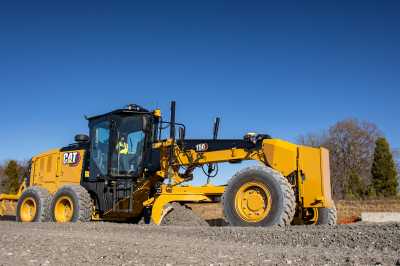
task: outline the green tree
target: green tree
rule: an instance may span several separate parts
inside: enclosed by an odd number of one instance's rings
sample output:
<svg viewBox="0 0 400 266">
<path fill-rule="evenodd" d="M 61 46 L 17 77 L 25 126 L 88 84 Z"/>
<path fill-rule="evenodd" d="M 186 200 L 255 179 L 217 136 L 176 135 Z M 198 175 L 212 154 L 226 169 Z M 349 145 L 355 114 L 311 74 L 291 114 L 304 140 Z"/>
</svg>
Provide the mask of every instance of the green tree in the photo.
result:
<svg viewBox="0 0 400 266">
<path fill-rule="evenodd" d="M 389 145 L 386 139 L 382 137 L 379 137 L 376 142 L 374 154 L 374 158 L 371 170 L 372 178 L 372 186 L 378 196 L 395 196 L 397 193 L 397 188 L 398 184 L 397 179 L 397 171 Z"/>
<path fill-rule="evenodd" d="M 4 173 L 4 165 L 2 164 L 0 164 L 0 194 L 6 192 L 5 189 L 6 189 L 5 186 L 6 177 Z"/>
<path fill-rule="evenodd" d="M 21 170 L 21 168 L 17 162 L 18 161 L 13 160 L 9 160 L 4 170 L 4 173 L 7 178 L 6 183 L 6 189 L 7 189 L 9 193 L 14 193 L 18 190 L 19 186 L 19 178 Z"/>
<path fill-rule="evenodd" d="M 349 199 L 358 199 L 362 197 L 366 192 L 365 186 L 366 187 L 361 178 L 356 172 L 352 171 L 349 175 L 349 177 L 346 189 L 346 193 L 345 197 Z"/>
</svg>

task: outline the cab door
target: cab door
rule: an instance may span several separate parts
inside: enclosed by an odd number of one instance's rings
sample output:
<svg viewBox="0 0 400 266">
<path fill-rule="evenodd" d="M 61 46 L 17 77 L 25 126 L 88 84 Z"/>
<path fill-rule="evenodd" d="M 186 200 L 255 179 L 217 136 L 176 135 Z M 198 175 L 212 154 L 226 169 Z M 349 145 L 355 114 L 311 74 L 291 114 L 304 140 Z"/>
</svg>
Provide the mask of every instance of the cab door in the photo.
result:
<svg viewBox="0 0 400 266">
<path fill-rule="evenodd" d="M 95 123 L 91 129 L 91 136 L 90 159 L 90 180 L 106 179 L 108 175 L 109 160 L 110 148 L 110 121 L 106 120 Z"/>
</svg>

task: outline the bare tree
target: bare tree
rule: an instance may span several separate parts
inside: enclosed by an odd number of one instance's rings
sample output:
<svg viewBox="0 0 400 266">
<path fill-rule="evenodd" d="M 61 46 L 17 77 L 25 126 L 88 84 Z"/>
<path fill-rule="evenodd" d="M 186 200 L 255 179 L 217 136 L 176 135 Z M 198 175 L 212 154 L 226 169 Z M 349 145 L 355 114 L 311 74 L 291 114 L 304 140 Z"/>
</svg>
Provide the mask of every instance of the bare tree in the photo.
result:
<svg viewBox="0 0 400 266">
<path fill-rule="evenodd" d="M 320 134 L 316 133 L 307 133 L 309 134 L 301 135 L 297 138 L 297 143 L 304 145 L 315 147 L 319 147 L 323 145 L 326 139 L 326 135 L 323 133 Z"/>
<path fill-rule="evenodd" d="M 2 163 L 0 166 L 0 193 L 4 192 L 4 190 L 6 179 L 4 172 L 4 166 Z"/>
<path fill-rule="evenodd" d="M 332 126 L 329 130 L 329 134 L 325 144 L 330 151 L 331 159 L 334 192 L 337 196 L 342 197 L 351 192 L 353 183 L 351 178 L 358 177 L 360 180 L 361 184 L 365 187 L 371 182 L 371 169 L 376 139 L 381 135 L 376 125 L 368 122 L 361 122 L 355 119 L 346 119 L 348 120 L 341 121 Z"/>
<path fill-rule="evenodd" d="M 392 153 L 393 155 L 393 157 L 398 166 L 400 166 L 399 163 L 400 165 L 400 148 L 396 148 L 398 149 L 393 149 Z"/>
<path fill-rule="evenodd" d="M 299 143 L 312 146 L 323 146 L 329 149 L 330 153 L 330 159 L 333 194 L 335 198 L 342 198 L 349 194 L 360 193 L 366 189 L 371 180 L 371 169 L 375 145 L 376 140 L 381 134 L 377 126 L 370 122 L 360 121 L 356 119 L 347 119 L 338 122 L 329 128 L 326 133 L 316 134 L 309 134 L 299 137 Z"/>
</svg>

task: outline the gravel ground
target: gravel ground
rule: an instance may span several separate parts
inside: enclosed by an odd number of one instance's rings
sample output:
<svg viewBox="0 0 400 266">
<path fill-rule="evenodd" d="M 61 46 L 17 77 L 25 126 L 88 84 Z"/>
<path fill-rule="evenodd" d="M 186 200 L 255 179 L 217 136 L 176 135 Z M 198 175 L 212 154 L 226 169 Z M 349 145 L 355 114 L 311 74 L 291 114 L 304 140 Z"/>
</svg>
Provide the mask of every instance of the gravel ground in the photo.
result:
<svg viewBox="0 0 400 266">
<path fill-rule="evenodd" d="M 294 226 L 283 228 L 249 228 L 227 227 L 208 227 L 200 226 L 194 227 L 139 225 L 95 222 L 89 223 L 65 224 L 43 223 L 24 224 L 8 221 L 0 221 L 0 265 L 74 265 L 78 264 L 91 265 L 193 265 L 285 265 L 289 264 L 296 265 L 393 265 L 400 264 L 400 224 L 369 225 L 363 224 L 330 227 L 316 226 Z"/>
</svg>

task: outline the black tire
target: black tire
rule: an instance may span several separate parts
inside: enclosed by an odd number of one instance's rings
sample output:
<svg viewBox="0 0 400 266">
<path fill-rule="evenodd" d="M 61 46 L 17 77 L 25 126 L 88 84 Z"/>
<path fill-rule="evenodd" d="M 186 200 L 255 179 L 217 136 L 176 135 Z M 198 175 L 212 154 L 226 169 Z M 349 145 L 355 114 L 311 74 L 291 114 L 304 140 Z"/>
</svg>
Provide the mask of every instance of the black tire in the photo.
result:
<svg viewBox="0 0 400 266">
<path fill-rule="evenodd" d="M 18 201 L 17 206 L 16 217 L 16 221 L 23 222 L 23 220 L 21 217 L 21 208 L 22 204 L 26 199 L 30 198 L 34 203 L 36 207 L 36 211 L 33 220 L 30 222 L 45 222 L 49 221 L 49 210 L 51 199 L 49 192 L 45 189 L 37 186 L 33 186 L 26 189 L 22 194 Z"/>
<path fill-rule="evenodd" d="M 319 208 L 318 211 L 318 219 L 317 224 L 320 225 L 328 225 L 332 226 L 337 224 L 337 211 L 335 206 L 332 207 L 334 208 Z"/>
<path fill-rule="evenodd" d="M 57 222 L 55 211 L 56 204 L 59 199 L 63 197 L 67 197 L 71 201 L 73 208 L 73 213 L 71 218 L 68 222 L 88 222 L 91 220 L 93 209 L 93 204 L 90 195 L 86 189 L 79 185 L 67 185 L 62 187 L 58 190 L 54 196 L 52 201 L 50 210 L 51 214 L 51 221 Z"/>
<path fill-rule="evenodd" d="M 270 168 L 262 166 L 254 166 L 243 169 L 234 175 L 229 182 L 222 199 L 224 215 L 229 224 L 236 226 L 274 226 L 272 225 L 285 226 L 290 225 L 294 215 L 296 203 L 294 193 L 287 179 L 280 173 Z M 237 212 L 235 206 L 235 197 L 240 188 L 248 182 L 256 182 L 261 183 L 268 187 L 272 201 L 271 208 L 267 215 L 261 221 L 255 222 L 250 222 L 243 219 Z"/>
</svg>

